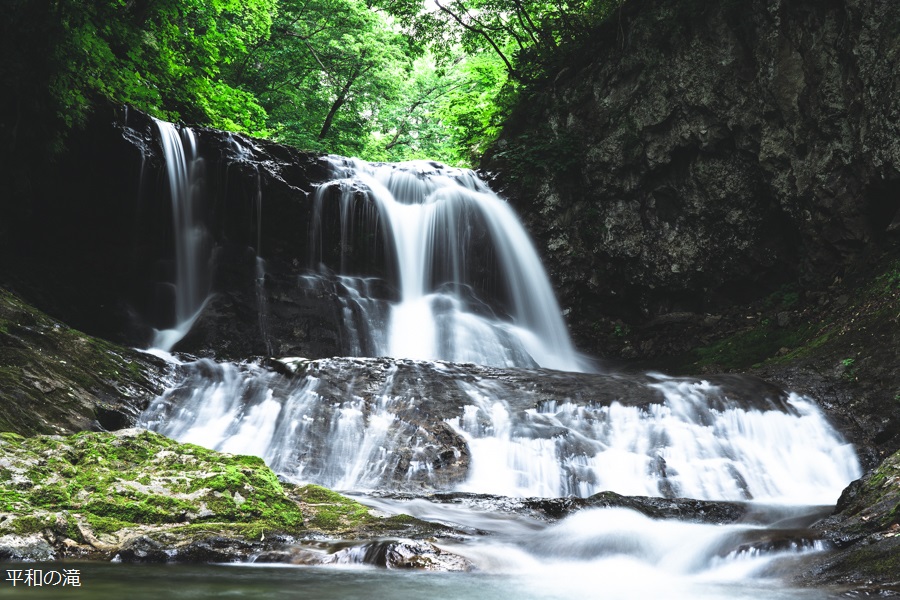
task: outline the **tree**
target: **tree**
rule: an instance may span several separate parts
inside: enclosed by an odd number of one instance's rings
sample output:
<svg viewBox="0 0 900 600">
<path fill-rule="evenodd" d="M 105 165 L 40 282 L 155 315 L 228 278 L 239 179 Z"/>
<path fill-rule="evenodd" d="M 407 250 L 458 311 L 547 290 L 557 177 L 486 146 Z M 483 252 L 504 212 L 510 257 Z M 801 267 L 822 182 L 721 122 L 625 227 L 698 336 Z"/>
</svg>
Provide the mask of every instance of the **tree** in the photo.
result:
<svg viewBox="0 0 900 600">
<path fill-rule="evenodd" d="M 453 165 L 464 166 L 472 164 L 480 154 L 486 142 L 494 139 L 499 131 L 498 106 L 505 80 L 504 66 L 496 57 L 486 52 L 468 55 L 460 51 L 452 62 L 446 65 L 439 65 L 432 54 L 428 54 L 417 59 L 396 100 L 382 107 L 366 150 L 367 157 L 389 161 L 420 159 L 439 160 Z"/>
<path fill-rule="evenodd" d="M 57 150 L 68 129 L 83 123 L 95 99 L 104 98 L 136 106 L 164 118 L 181 118 L 222 128 L 259 133 L 264 131 L 265 112 L 246 91 L 228 85 L 221 77 L 222 68 L 240 58 L 248 47 L 267 36 L 278 0 L 10 0 L 4 7 L 3 54 L 0 75 L 19 124 L 50 120 L 54 133 L 46 136 Z"/>
<path fill-rule="evenodd" d="M 381 107 L 395 97 L 411 61 L 405 38 L 394 30 L 383 14 L 373 11 L 362 0 L 284 0 L 269 39 L 255 47 L 233 73 L 235 83 L 252 91 L 269 113 L 269 126 L 280 140 L 306 148 L 356 155 L 364 148 L 370 127 Z"/>
</svg>

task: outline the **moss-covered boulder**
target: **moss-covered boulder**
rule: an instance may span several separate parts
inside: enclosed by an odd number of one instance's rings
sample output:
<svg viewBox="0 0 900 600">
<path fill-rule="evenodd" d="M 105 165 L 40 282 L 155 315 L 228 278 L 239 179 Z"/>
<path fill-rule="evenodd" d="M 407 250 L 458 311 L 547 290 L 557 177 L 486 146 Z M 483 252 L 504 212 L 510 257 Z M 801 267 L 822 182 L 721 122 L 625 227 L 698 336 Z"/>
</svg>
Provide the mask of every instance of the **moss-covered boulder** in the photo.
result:
<svg viewBox="0 0 900 600">
<path fill-rule="evenodd" d="M 225 454 L 177 442 L 147 430 L 129 429 L 112 433 L 84 432 L 67 437 L 41 436 L 26 438 L 10 433 L 0 434 L 0 560 L 48 560 L 73 557 L 143 561 L 240 561 L 264 557 L 266 561 L 331 563 L 339 550 L 358 540 L 423 538 L 441 533 L 446 529 L 405 516 L 380 517 L 358 502 L 317 486 L 296 486 L 283 482 L 257 457 Z M 440 554 L 429 542 L 419 542 L 422 552 Z M 339 544 L 322 544 L 326 540 L 340 540 Z M 424 559 L 407 566 L 418 566 Z"/>
<path fill-rule="evenodd" d="M 53 319 L 27 304 L 10 292 L 0 287 L 0 431 L 16 432 L 23 435 L 46 434 L 67 434 L 90 429 L 116 429 L 132 425 L 136 416 L 152 398 L 163 392 L 168 367 L 164 362 L 152 356 L 125 348 L 88 336 Z"/>
<path fill-rule="evenodd" d="M 849 486 L 841 496 L 834 515 L 818 523 L 816 527 L 833 546 L 833 552 L 811 557 L 811 562 L 801 579 L 809 584 L 820 585 L 824 583 L 867 588 L 874 594 L 884 591 L 900 592 L 900 451 L 885 460 L 880 466 Z"/>
</svg>

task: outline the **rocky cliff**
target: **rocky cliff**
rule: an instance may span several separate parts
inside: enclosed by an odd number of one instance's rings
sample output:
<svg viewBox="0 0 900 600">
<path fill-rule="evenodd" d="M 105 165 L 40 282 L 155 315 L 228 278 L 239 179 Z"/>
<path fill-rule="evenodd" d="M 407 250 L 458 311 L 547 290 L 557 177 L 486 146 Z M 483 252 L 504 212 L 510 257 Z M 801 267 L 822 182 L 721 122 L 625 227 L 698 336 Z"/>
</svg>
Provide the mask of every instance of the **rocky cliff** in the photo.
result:
<svg viewBox="0 0 900 600">
<path fill-rule="evenodd" d="M 539 242 L 580 346 L 598 354 L 651 357 L 687 350 L 721 327 L 729 309 L 778 293 L 811 300 L 825 285 L 854 274 L 865 262 L 895 245 L 894 233 L 900 223 L 900 81 L 896 76 L 900 54 L 900 5 L 889 0 L 669 2 L 630 0 L 604 24 L 584 47 L 573 48 L 545 80 L 532 87 L 483 165 L 519 210 Z M 638 330 L 639 335 L 630 346 L 621 339 Z"/>
</svg>

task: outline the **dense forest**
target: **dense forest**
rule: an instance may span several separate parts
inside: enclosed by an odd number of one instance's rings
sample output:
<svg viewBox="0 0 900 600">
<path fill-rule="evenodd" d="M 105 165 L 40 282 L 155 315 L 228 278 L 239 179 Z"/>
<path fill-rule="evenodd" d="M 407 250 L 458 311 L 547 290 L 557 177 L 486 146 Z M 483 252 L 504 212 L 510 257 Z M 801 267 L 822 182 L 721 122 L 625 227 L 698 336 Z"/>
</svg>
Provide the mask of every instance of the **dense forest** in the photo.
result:
<svg viewBox="0 0 900 600">
<path fill-rule="evenodd" d="M 94 102 L 105 100 L 132 105 L 158 117 L 266 137 L 306 149 L 379 160 L 426 158 L 462 165 L 473 163 L 498 133 L 503 119 L 522 87 L 535 80 L 560 46 L 577 40 L 619 5 L 615 0 L 173 0 L 10 0 L 4 4 L 0 38 L 0 80 L 3 86 L 2 128 L 10 156 L 25 149 L 52 154 L 62 149 L 68 131 L 83 124 Z"/>
</svg>

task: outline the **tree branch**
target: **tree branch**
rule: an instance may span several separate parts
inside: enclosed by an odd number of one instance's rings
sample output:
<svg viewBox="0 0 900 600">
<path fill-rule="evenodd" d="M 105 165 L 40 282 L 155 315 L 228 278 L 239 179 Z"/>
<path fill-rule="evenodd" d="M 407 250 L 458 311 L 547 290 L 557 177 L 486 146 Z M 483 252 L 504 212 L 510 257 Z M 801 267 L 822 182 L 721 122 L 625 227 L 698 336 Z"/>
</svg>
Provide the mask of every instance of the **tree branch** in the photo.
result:
<svg viewBox="0 0 900 600">
<path fill-rule="evenodd" d="M 439 9 L 447 14 L 462 27 L 467 30 L 476 34 L 485 39 L 504 63 L 510 76 L 517 79 L 517 73 L 508 59 L 493 39 L 482 29 L 467 23 L 458 15 L 446 7 L 438 0 L 434 0 Z"/>
</svg>

